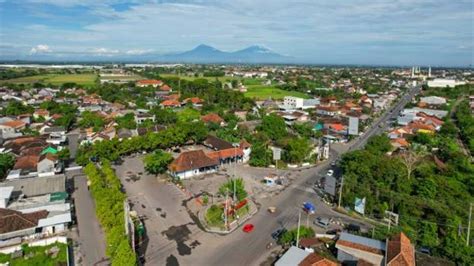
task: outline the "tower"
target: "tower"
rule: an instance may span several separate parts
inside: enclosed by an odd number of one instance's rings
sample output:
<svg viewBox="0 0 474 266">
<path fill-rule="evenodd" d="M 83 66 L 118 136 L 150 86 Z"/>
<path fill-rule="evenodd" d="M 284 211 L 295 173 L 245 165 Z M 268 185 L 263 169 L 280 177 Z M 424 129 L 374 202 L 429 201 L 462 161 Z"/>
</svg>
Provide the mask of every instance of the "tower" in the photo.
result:
<svg viewBox="0 0 474 266">
<path fill-rule="evenodd" d="M 428 71 L 428 78 L 431 78 L 431 66 L 429 66 Z"/>
</svg>

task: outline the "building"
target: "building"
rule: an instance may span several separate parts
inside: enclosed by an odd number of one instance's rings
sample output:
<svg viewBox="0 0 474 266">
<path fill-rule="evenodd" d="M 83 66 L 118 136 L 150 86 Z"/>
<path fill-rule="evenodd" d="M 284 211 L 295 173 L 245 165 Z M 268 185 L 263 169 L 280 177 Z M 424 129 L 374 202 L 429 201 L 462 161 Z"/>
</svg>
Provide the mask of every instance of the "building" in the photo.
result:
<svg viewBox="0 0 474 266">
<path fill-rule="evenodd" d="M 168 172 L 174 177 L 180 179 L 188 179 L 195 176 L 206 174 L 213 173 L 217 171 L 220 164 L 219 159 L 210 157 L 205 154 L 202 150 L 194 150 L 181 153 L 168 167 Z"/>
<path fill-rule="evenodd" d="M 385 244 L 383 241 L 376 240 L 347 233 L 343 232 L 340 236 L 336 243 L 337 253 L 337 257 L 338 261 L 344 264 L 356 264 L 361 261 L 374 265 L 380 266 L 384 265 L 384 254 L 386 249 Z"/>
<path fill-rule="evenodd" d="M 221 118 L 218 114 L 212 113 L 211 113 L 201 116 L 201 120 L 205 123 L 213 123 L 217 124 L 221 126 L 224 126 L 225 124 L 225 122 L 223 118 Z"/>
<path fill-rule="evenodd" d="M 466 84 L 466 82 L 462 81 L 458 81 L 451 79 L 435 79 L 433 80 L 429 80 L 427 83 L 428 87 L 436 87 L 440 88 L 449 87 L 453 87 Z"/>
<path fill-rule="evenodd" d="M 152 120 L 150 121 L 155 122 L 155 116 L 147 113 L 138 113 L 136 114 L 135 115 L 135 120 L 136 124 L 141 124 L 147 120 Z"/>
<path fill-rule="evenodd" d="M 415 266 L 415 252 L 414 248 L 411 243 L 410 239 L 402 232 L 392 237 L 387 243 L 386 248 L 386 266 Z"/>
<path fill-rule="evenodd" d="M 136 86 L 139 87 L 146 87 L 151 86 L 155 88 L 163 85 L 163 82 L 161 80 L 157 80 L 152 79 L 148 80 L 140 80 L 136 82 Z"/>
<path fill-rule="evenodd" d="M 333 266 L 339 265 L 337 263 L 316 253 L 309 252 L 294 246 L 292 246 L 273 264 L 276 266 Z"/>
<path fill-rule="evenodd" d="M 424 105 L 433 106 L 443 105 L 447 103 L 446 98 L 442 97 L 434 96 L 428 96 L 426 97 L 421 97 L 420 100 L 420 104 Z"/>
<path fill-rule="evenodd" d="M 293 109 L 311 109 L 316 108 L 316 106 L 320 104 L 320 100 L 319 98 L 309 99 L 305 99 L 297 97 L 291 96 L 285 96 L 284 99 L 283 104 L 280 109 L 286 109 L 284 110 Z"/>
</svg>

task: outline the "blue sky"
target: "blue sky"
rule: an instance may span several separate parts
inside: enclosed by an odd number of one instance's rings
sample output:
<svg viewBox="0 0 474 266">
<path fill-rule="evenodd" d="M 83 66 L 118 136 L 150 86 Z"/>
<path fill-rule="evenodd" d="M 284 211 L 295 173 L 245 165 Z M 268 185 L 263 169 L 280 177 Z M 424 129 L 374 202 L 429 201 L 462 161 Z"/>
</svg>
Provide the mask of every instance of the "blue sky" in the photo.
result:
<svg viewBox="0 0 474 266">
<path fill-rule="evenodd" d="M 101 59 L 160 54 L 189 50 L 202 43 L 227 51 L 237 50 L 254 44 L 263 45 L 279 53 L 291 56 L 301 61 L 317 63 L 405 65 L 426 65 L 467 66 L 473 63 L 473 7 L 472 0 L 244 0 L 125 1 L 121 0 L 0 0 L 0 59 L 27 59 L 50 58 L 59 60 L 74 59 Z"/>
</svg>

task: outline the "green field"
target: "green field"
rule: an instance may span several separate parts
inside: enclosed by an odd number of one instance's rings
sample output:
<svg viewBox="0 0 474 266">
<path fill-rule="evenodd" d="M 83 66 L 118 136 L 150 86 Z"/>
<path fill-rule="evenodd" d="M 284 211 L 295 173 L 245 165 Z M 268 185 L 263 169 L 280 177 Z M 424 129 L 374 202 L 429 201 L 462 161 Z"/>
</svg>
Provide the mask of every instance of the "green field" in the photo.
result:
<svg viewBox="0 0 474 266">
<path fill-rule="evenodd" d="M 247 90 L 244 94 L 246 97 L 258 100 L 265 100 L 269 98 L 276 100 L 280 100 L 284 98 L 286 96 L 292 96 L 304 98 L 310 98 L 305 94 L 301 92 L 293 91 L 288 91 L 280 89 L 274 86 L 256 85 L 249 85 L 248 87 L 247 85 Z"/>
<path fill-rule="evenodd" d="M 32 76 L 13 79 L 5 80 L 1 81 L 1 83 L 15 83 L 19 84 L 21 83 L 26 84 L 30 84 L 38 82 L 40 83 L 47 84 L 60 85 L 64 83 L 76 83 L 80 85 L 89 86 L 95 85 L 95 81 L 98 75 L 95 74 L 47 74 L 43 75 L 38 75 Z"/>
<path fill-rule="evenodd" d="M 223 76 L 221 77 L 217 77 L 217 79 L 222 82 L 229 82 L 233 80 L 237 80 L 241 81 L 244 85 L 261 85 L 264 80 L 265 79 L 253 78 L 232 77 L 228 76 Z M 191 81 L 197 79 L 206 79 L 210 81 L 215 81 L 216 77 L 198 77 L 181 75 L 179 76 L 175 74 L 160 74 L 161 77 L 166 78 L 175 77 L 179 77 L 182 79 Z"/>
</svg>

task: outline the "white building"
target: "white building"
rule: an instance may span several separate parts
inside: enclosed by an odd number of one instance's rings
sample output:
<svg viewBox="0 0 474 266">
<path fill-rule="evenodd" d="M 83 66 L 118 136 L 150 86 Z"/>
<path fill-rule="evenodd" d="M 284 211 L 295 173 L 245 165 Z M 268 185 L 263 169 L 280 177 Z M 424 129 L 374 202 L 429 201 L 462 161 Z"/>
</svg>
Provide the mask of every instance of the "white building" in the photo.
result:
<svg viewBox="0 0 474 266">
<path fill-rule="evenodd" d="M 435 79 L 433 80 L 429 80 L 427 84 L 430 87 L 440 87 L 438 88 L 447 87 L 453 87 L 466 84 L 466 82 L 462 81 L 458 81 L 451 79 Z"/>
<path fill-rule="evenodd" d="M 316 98 L 312 99 L 305 99 L 297 97 L 291 96 L 285 96 L 284 99 L 282 109 L 309 109 L 316 108 L 316 106 L 320 104 L 320 99 Z"/>
</svg>

